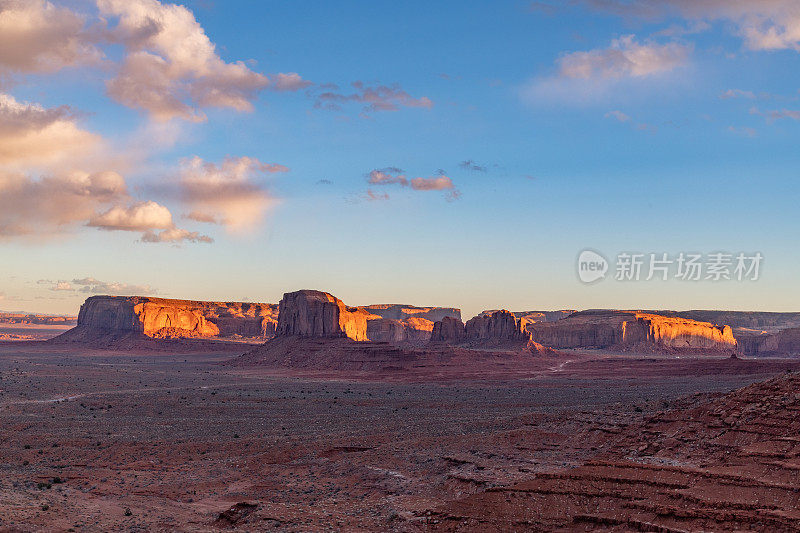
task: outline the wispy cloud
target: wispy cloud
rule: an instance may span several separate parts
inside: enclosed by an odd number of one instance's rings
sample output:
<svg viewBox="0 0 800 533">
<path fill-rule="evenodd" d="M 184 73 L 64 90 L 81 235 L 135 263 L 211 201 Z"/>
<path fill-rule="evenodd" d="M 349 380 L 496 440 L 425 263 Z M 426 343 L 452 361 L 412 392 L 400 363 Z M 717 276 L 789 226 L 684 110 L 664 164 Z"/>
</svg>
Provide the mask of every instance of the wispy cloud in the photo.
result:
<svg viewBox="0 0 800 533">
<path fill-rule="evenodd" d="M 179 198 L 191 210 L 187 217 L 197 221 L 220 224 L 230 231 L 236 233 L 251 231 L 261 224 L 268 210 L 278 203 L 277 198 L 260 182 L 264 175 L 289 172 L 289 168 L 283 165 L 274 163 L 264 163 L 257 159 L 246 157 L 231 157 L 224 159 L 221 163 L 207 162 L 196 156 L 181 162 L 179 181 Z"/>
<path fill-rule="evenodd" d="M 109 282 L 101 281 L 92 277 L 77 279 L 73 279 L 71 283 L 77 291 L 89 294 L 118 295 L 151 295 L 156 294 L 159 292 L 149 285 L 135 285 L 119 282 Z"/>
<path fill-rule="evenodd" d="M 482 165 L 471 159 L 470 159 L 459 162 L 459 167 L 463 169 L 478 172 L 482 172 L 484 173 L 488 171 L 488 167 L 486 165 Z"/>
<path fill-rule="evenodd" d="M 649 39 L 640 42 L 634 35 L 627 35 L 613 40 L 609 47 L 566 53 L 556 60 L 556 71 L 553 75 L 539 77 L 531 81 L 522 88 L 521 94 L 523 99 L 531 104 L 557 102 L 568 104 L 582 104 L 604 100 L 637 88 L 662 85 L 667 76 L 673 76 L 677 70 L 688 65 L 692 51 L 692 45 L 673 41 L 662 43 Z"/>
<path fill-rule="evenodd" d="M 451 201 L 461 198 L 461 193 L 456 188 L 451 178 L 446 175 L 441 171 L 434 176 L 430 177 L 415 177 L 410 179 L 404 174 L 402 170 L 396 167 L 388 167 L 386 168 L 373 170 L 367 174 L 367 181 L 370 185 L 379 186 L 398 186 L 402 188 L 410 188 L 415 191 L 447 191 L 446 200 Z M 368 188 L 367 194 L 367 198 L 371 200 L 385 200 L 389 198 L 388 194 L 378 194 Z"/>
<path fill-rule="evenodd" d="M 759 115 L 765 117 L 768 121 L 772 122 L 783 119 L 789 119 L 797 121 L 800 121 L 800 110 L 783 109 L 777 110 L 771 110 L 763 111 L 756 107 L 752 107 L 750 110 L 750 114 L 755 115 Z"/>
<path fill-rule="evenodd" d="M 399 84 L 370 86 L 361 81 L 355 81 L 351 85 L 355 92 L 344 93 L 335 85 L 322 85 L 309 92 L 309 95 L 315 99 L 314 107 L 318 109 L 337 110 L 342 110 L 344 105 L 351 103 L 362 104 L 362 113 L 368 114 L 380 111 L 397 111 L 400 107 L 432 108 L 434 103 L 427 97 L 413 97 L 399 86 Z"/>
</svg>

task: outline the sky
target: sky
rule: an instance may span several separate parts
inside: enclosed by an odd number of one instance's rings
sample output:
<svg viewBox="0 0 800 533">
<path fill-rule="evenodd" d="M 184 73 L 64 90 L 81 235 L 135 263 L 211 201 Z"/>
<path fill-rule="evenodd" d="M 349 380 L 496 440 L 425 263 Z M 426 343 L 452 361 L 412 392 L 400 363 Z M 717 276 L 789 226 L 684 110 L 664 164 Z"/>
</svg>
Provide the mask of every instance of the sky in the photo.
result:
<svg viewBox="0 0 800 533">
<path fill-rule="evenodd" d="M 465 319 L 485 309 L 529 310 L 607 308 L 800 311 L 798 202 L 800 198 L 800 5 L 794 0 L 610 0 L 441 2 L 214 0 L 0 0 L 0 310 L 76 314 L 82 300 L 93 294 L 129 294 L 205 300 L 278 302 L 284 292 L 306 288 L 329 291 L 351 305 L 397 303 L 461 307 Z M 606 277 L 589 284 L 581 281 L 578 256 L 591 249 L 608 261 Z M 706 269 L 698 279 L 681 279 L 677 260 L 681 253 L 701 255 Z M 620 254 L 641 255 L 645 262 L 640 280 L 620 275 Z M 729 279 L 707 276 L 713 254 L 730 257 Z M 672 262 L 667 278 L 647 275 L 652 253 Z M 764 259 L 741 280 L 734 271 L 739 255 Z"/>
</svg>

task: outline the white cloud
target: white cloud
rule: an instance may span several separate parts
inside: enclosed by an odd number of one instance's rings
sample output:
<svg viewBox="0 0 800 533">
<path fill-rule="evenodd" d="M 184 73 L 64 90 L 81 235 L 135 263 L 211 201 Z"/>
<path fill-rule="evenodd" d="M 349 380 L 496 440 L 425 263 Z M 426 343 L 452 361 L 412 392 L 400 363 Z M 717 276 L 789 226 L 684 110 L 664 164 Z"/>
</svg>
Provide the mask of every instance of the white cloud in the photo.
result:
<svg viewBox="0 0 800 533">
<path fill-rule="evenodd" d="M 88 224 L 89 226 L 107 230 L 136 231 L 145 231 L 155 229 L 168 229 L 173 227 L 173 220 L 169 209 L 153 201 L 144 201 L 127 207 L 115 206 L 105 212 L 92 217 Z"/>
<path fill-rule="evenodd" d="M 575 52 L 564 55 L 558 60 L 559 76 L 563 78 L 580 79 L 606 79 L 646 77 L 671 71 L 687 62 L 691 50 L 689 46 L 673 42 L 662 45 L 650 42 L 638 43 L 632 34 L 613 40 L 609 48 Z"/>
<path fill-rule="evenodd" d="M 92 43 L 85 31 L 85 21 L 81 16 L 67 8 L 54 6 L 51 2 L 43 0 L 0 0 L 0 76 L 18 73 L 40 73 L 53 72 L 66 67 L 98 62 L 103 55 Z"/>
<path fill-rule="evenodd" d="M 297 73 L 292 72 L 290 73 L 280 73 L 273 76 L 270 87 L 272 90 L 284 92 L 287 91 L 296 91 L 313 85 L 313 83 L 307 80 L 305 80 Z"/>
<path fill-rule="evenodd" d="M 570 105 L 598 103 L 618 100 L 620 95 L 628 96 L 644 89 L 659 90 L 668 82 L 674 82 L 677 78 L 677 70 L 688 65 L 693 46 L 674 42 L 662 44 L 649 40 L 640 42 L 632 34 L 613 40 L 609 47 L 568 53 L 560 57 L 556 62 L 557 70 L 553 75 L 535 78 L 521 88 L 521 98 L 527 102 L 533 104 L 558 102 Z"/>
<path fill-rule="evenodd" d="M 155 120 L 162 121 L 178 118 L 195 121 L 206 120 L 202 107 L 225 107 L 247 112 L 252 109 L 252 101 L 258 92 L 270 83 L 267 77 L 250 69 L 241 61 L 226 63 L 217 53 L 216 48 L 190 10 L 181 5 L 163 4 L 157 0 L 96 0 L 102 15 L 117 18 L 117 24 L 110 32 L 112 38 L 124 44 L 129 53 L 124 60 L 117 77 L 108 83 L 108 93 L 123 105 L 146 110 Z"/>
<path fill-rule="evenodd" d="M 102 138 L 79 127 L 74 113 L 69 107 L 45 108 L 37 104 L 17 101 L 12 95 L 0 93 L 0 165 L 19 168 L 51 166 L 60 166 L 90 155 L 102 146 Z"/>
<path fill-rule="evenodd" d="M 277 199 L 262 185 L 256 181 L 265 174 L 287 172 L 289 167 L 278 164 L 266 164 L 254 158 L 244 157 L 226 159 L 220 164 L 204 161 L 200 156 L 182 161 L 180 173 L 180 192 L 182 200 L 191 210 L 187 217 L 196 221 L 218 223 L 235 233 L 250 231 L 260 225 L 269 209 L 277 204 Z"/>
<path fill-rule="evenodd" d="M 0 237 L 34 235 L 39 237 L 54 236 L 87 219 L 100 207 L 117 201 L 127 196 L 124 180 L 120 175 L 114 172 L 101 172 L 92 174 L 76 171 L 64 175 L 46 176 L 36 180 L 22 173 L 4 172 L 0 171 Z"/>
</svg>

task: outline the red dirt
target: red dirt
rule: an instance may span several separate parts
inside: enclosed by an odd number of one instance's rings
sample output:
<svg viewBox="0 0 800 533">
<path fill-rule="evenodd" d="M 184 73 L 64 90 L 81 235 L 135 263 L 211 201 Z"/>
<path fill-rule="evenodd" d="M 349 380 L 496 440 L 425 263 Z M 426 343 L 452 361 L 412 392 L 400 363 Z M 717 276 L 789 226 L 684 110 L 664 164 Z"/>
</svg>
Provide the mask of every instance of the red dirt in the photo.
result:
<svg viewBox="0 0 800 533">
<path fill-rule="evenodd" d="M 723 521 L 742 514 L 734 508 L 706 519 L 707 530 L 734 524 L 775 527 L 780 512 L 794 501 L 792 492 L 767 485 L 791 482 L 795 457 L 769 434 L 755 435 L 730 456 L 726 438 L 741 434 L 725 425 L 725 435 L 705 446 L 694 443 L 711 437 L 711 413 L 726 406 L 720 394 L 800 367 L 798 360 L 683 359 L 572 353 L 558 357 L 516 357 L 498 352 L 463 352 L 444 361 L 418 360 L 406 368 L 347 370 L 226 365 L 247 347 L 217 343 L 217 351 L 191 351 L 186 344 L 175 352 L 86 350 L 75 345 L 0 344 L 0 531 L 98 531 L 275 530 L 279 531 L 481 529 L 476 513 L 502 528 L 527 515 L 505 501 L 506 489 L 528 483 L 564 483 L 567 490 L 619 490 L 620 498 L 601 499 L 601 508 L 586 504 L 593 496 L 551 495 L 538 523 L 541 528 L 646 528 L 635 521 L 661 520 L 642 497 L 657 489 L 654 502 L 662 506 L 687 502 L 706 514 L 708 495 L 691 487 L 726 487 L 776 502 L 767 508 L 771 523 Z M 610 480 L 572 481 L 564 472 L 595 468 L 607 469 Z M 740 488 L 736 478 L 706 478 L 697 473 L 709 468 L 726 469 L 746 479 Z M 738 416 L 747 431 L 773 411 Z M 644 477 L 648 483 L 614 488 L 623 474 Z M 694 410 L 699 426 L 679 424 L 681 413 Z M 689 479 L 690 489 L 672 488 Z M 655 484 L 646 476 L 657 466 Z M 639 448 L 652 441 L 659 449 Z M 798 430 L 786 420 L 786 432 Z"/>
</svg>

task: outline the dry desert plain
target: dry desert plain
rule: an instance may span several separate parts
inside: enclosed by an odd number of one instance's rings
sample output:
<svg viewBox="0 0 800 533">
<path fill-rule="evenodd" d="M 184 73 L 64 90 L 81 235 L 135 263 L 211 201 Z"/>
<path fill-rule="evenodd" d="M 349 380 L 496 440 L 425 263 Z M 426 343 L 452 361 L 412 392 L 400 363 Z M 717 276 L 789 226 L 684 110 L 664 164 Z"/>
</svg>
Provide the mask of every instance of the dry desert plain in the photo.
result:
<svg viewBox="0 0 800 533">
<path fill-rule="evenodd" d="M 326 371 L 230 364 L 248 348 L 242 344 L 185 340 L 165 350 L 110 350 L 35 342 L 0 343 L 0 531 L 368 531 L 608 530 L 612 531 L 797 530 L 800 477 L 798 424 L 800 360 L 660 355 L 639 356 L 592 350 L 522 357 L 489 351 L 448 362 L 418 362 L 405 369 Z"/>
<path fill-rule="evenodd" d="M 84 302 L 73 328 L 52 339 L 0 343 L 0 531 L 441 531 L 693 531 L 724 530 L 797 531 L 800 527 L 800 406 L 797 314 L 732 313 L 719 322 L 720 314 L 604 310 L 544 312 L 487 311 L 462 323 L 459 309 L 383 304 L 353 307 L 320 290 L 287 292 L 279 303 L 205 302 L 145 297 L 94 296 Z"/>
</svg>

